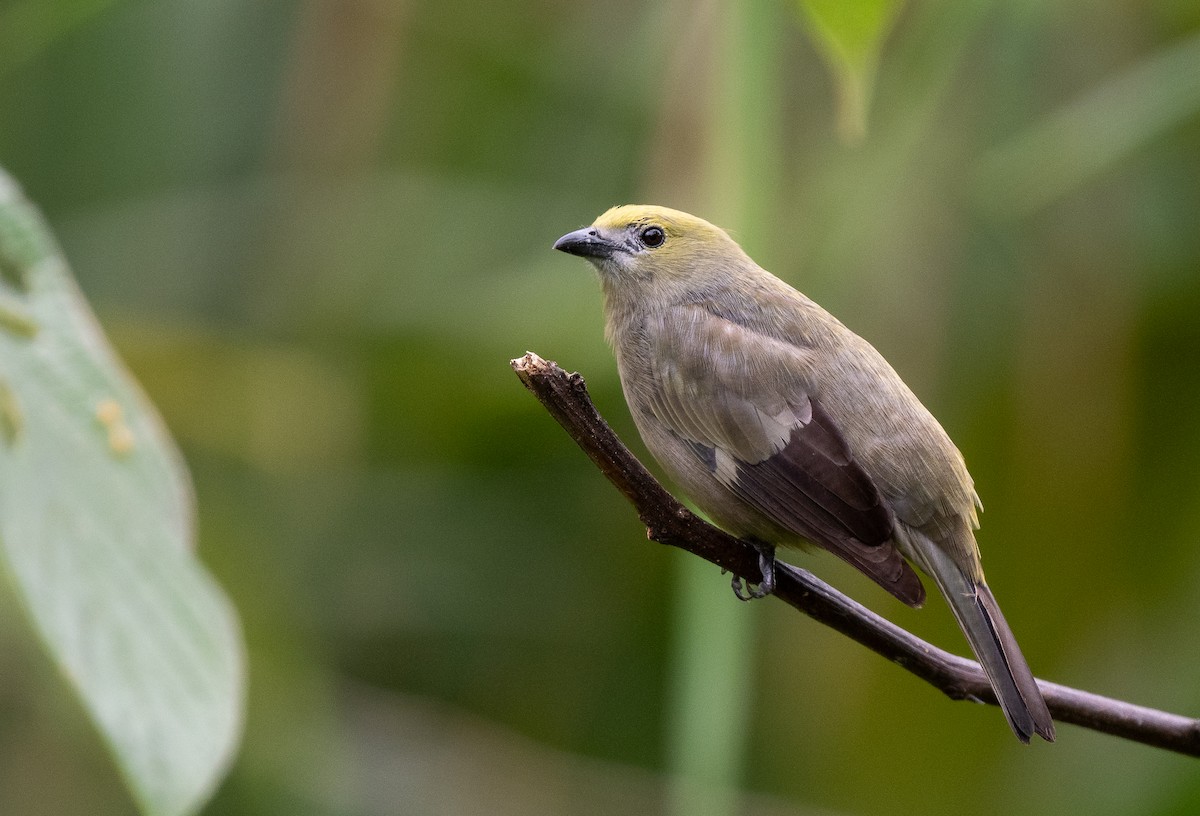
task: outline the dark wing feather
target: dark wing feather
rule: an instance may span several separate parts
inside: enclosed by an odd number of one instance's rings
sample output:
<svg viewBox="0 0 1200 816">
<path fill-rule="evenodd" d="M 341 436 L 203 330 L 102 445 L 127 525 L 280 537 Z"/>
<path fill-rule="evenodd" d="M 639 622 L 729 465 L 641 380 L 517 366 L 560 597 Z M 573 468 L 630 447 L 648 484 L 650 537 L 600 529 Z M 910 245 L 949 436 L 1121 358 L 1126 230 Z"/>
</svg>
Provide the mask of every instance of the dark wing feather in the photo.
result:
<svg viewBox="0 0 1200 816">
<path fill-rule="evenodd" d="M 892 540 L 893 520 L 872 481 L 851 456 L 836 426 L 816 401 L 812 399 L 812 419 L 807 425 L 795 427 L 784 449 L 757 463 L 737 462 L 736 478 L 729 486 L 735 494 L 781 526 L 830 551 L 849 562 L 908 605 L 920 606 L 926 594 L 918 577 L 897 550 Z"/>
<path fill-rule="evenodd" d="M 916 606 L 924 601 L 924 588 L 893 542 L 893 519 L 871 478 L 854 459 L 834 419 L 824 411 L 804 381 L 807 350 L 724 319 L 699 305 L 678 308 L 664 316 L 653 357 L 656 370 L 648 400 L 652 412 L 693 452 L 725 487 L 776 525 L 847 560 L 905 603 Z"/>
</svg>

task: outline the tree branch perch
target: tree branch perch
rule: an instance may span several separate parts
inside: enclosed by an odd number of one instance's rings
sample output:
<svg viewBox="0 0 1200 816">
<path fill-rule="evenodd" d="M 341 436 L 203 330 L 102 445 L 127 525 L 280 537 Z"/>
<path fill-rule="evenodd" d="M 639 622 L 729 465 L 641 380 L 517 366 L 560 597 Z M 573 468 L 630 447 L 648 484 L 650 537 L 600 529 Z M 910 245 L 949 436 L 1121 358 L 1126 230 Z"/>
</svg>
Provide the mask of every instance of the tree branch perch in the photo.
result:
<svg viewBox="0 0 1200 816">
<path fill-rule="evenodd" d="M 510 362 L 518 377 L 601 470 L 635 507 L 650 539 L 686 550 L 752 582 L 759 582 L 758 553 L 752 546 L 714 527 L 697 517 L 667 492 L 614 434 L 590 399 L 583 379 L 532 353 Z M 937 648 L 877 615 L 801 568 L 779 563 L 775 595 L 793 607 L 907 669 L 953 699 L 966 699 L 997 704 L 989 682 L 977 663 Z M 1200 720 L 1157 710 L 1041 680 L 1037 681 L 1054 719 L 1182 754 L 1200 757 Z"/>
</svg>

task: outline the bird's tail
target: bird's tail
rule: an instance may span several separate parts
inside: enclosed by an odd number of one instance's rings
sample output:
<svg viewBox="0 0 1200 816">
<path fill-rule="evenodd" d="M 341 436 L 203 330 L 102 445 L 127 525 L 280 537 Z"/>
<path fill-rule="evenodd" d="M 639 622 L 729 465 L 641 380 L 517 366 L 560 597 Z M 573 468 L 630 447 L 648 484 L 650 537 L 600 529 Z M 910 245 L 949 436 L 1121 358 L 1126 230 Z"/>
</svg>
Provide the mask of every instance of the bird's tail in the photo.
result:
<svg viewBox="0 0 1200 816">
<path fill-rule="evenodd" d="M 929 572 L 941 589 L 979 662 L 985 670 L 1010 727 L 1021 741 L 1028 743 L 1035 732 L 1049 742 L 1055 739 L 1055 729 L 1047 706 L 1034 677 L 994 597 L 986 584 L 967 575 L 940 547 L 931 546 L 923 554 L 932 561 Z"/>
</svg>

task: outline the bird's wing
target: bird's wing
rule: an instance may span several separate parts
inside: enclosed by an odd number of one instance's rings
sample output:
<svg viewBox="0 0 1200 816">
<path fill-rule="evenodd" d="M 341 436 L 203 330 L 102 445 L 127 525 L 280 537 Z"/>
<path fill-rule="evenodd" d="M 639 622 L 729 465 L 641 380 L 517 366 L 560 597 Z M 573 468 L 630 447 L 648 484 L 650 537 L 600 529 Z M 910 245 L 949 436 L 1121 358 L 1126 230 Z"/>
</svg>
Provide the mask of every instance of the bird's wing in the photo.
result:
<svg viewBox="0 0 1200 816">
<path fill-rule="evenodd" d="M 656 368 L 648 404 L 656 417 L 693 451 L 726 488 L 775 524 L 847 560 L 904 602 L 917 607 L 925 597 L 920 580 L 893 544 L 893 517 L 871 478 L 855 460 L 834 418 L 825 411 L 811 384 L 811 352 L 717 316 L 699 305 L 679 307 L 664 316 L 651 357 Z"/>
</svg>

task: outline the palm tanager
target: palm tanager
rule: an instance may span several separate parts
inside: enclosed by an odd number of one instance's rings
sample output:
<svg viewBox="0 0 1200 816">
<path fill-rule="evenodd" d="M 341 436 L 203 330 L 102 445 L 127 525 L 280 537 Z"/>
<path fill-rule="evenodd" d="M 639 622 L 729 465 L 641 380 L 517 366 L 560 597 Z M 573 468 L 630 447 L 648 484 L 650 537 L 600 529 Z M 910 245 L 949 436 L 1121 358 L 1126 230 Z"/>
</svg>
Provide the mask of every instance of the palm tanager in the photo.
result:
<svg viewBox="0 0 1200 816">
<path fill-rule="evenodd" d="M 626 205 L 610 209 L 588 227 L 563 235 L 553 248 L 585 258 L 595 266 L 604 292 L 607 338 L 614 350 L 624 394 L 644 443 L 672 479 L 720 526 L 754 544 L 762 556 L 763 578 L 754 597 L 771 591 L 775 546 L 817 545 L 848 561 L 907 605 L 921 606 L 926 592 L 910 561 L 932 577 L 946 599 L 988 677 L 1011 728 L 1024 743 L 1035 733 L 1052 741 L 1055 729 L 1042 694 L 985 580 L 974 535 L 981 506 L 962 456 L 938 422 L 873 347 L 810 299 L 757 265 L 725 231 L 699 218 L 663 207 Z"/>
</svg>

